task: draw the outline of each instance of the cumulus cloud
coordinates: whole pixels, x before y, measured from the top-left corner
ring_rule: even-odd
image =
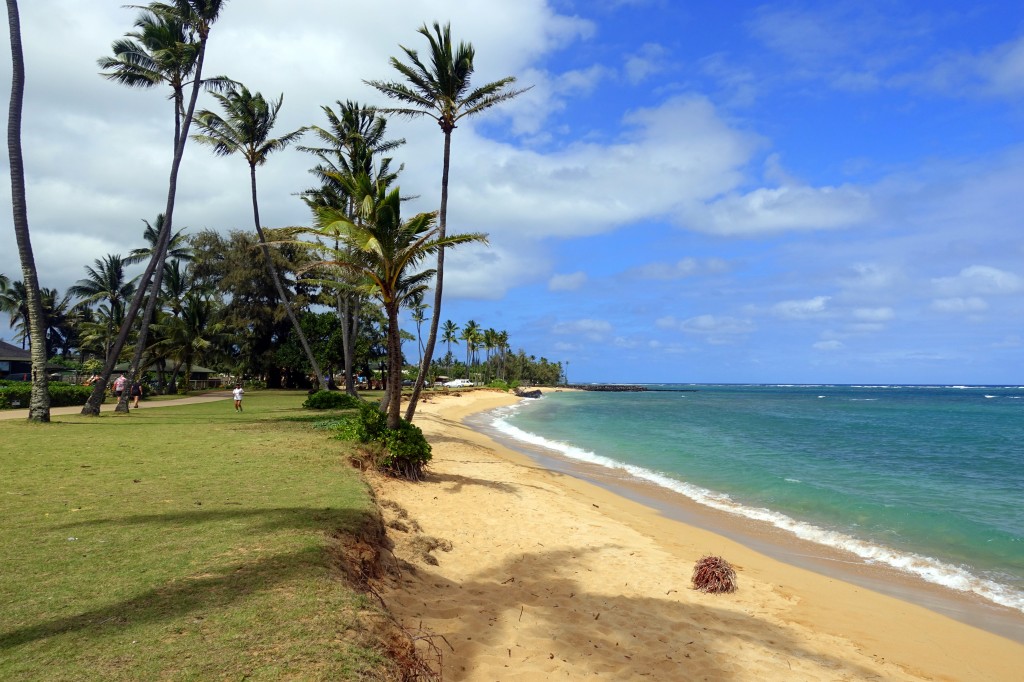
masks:
[[[728,316],[718,316],[706,314],[681,320],[672,316],[666,316],[656,320],[656,325],[661,328],[672,329],[694,334],[716,336],[749,334],[756,329],[756,325],[750,320]]]
[[[774,188],[760,188],[745,194],[731,193],[713,202],[693,208],[683,219],[686,224],[701,231],[723,235],[745,235],[768,234],[793,231],[826,230],[844,228],[863,223],[873,214],[870,196],[866,191],[851,185],[815,187],[790,185]]]
[[[569,274],[555,274],[549,279],[548,288],[551,291],[574,291],[580,289],[587,281],[587,276],[585,272],[579,271]]]
[[[895,318],[895,313],[893,309],[888,307],[881,307],[877,308],[858,308],[853,311],[853,316],[858,320],[871,323],[878,323],[890,321]]]
[[[699,275],[724,273],[730,271],[730,266],[726,260],[716,258],[700,259],[689,257],[678,260],[674,263],[649,263],[629,272],[642,279],[663,280],[675,280]]]
[[[1020,293],[1024,288],[1024,277],[994,267],[979,265],[972,265],[961,270],[959,274],[953,277],[937,278],[932,280],[936,289],[940,294],[948,296],[967,295],[999,295]]]
[[[563,335],[577,335],[585,337],[589,340],[596,341],[602,340],[606,335],[612,331],[612,327],[611,323],[605,320],[591,319],[581,319],[557,323],[553,326],[551,331],[556,334]]]
[[[828,303],[831,297],[827,296],[818,296],[813,298],[804,300],[792,300],[780,302],[776,304],[772,307],[772,312],[777,316],[786,319],[805,319],[820,316],[826,312]]]
[[[978,297],[954,297],[934,300],[930,307],[933,311],[944,313],[975,313],[982,312],[988,309],[988,305],[986,301]]]

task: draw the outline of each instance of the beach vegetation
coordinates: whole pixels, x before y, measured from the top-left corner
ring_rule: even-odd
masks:
[[[310,409],[322,410],[331,409],[352,409],[359,408],[364,402],[358,398],[338,391],[321,390],[310,395],[303,404],[303,408]]]
[[[314,384],[319,384],[324,376],[295,315],[291,301],[272,259],[267,239],[260,222],[256,172],[257,166],[265,165],[270,154],[284,149],[304,133],[304,129],[299,129],[277,137],[270,136],[283,102],[283,94],[275,100],[267,101],[260,92],[250,92],[244,85],[234,84],[224,93],[211,93],[221,105],[224,115],[206,109],[196,115],[197,133],[192,136],[195,141],[212,148],[215,155],[224,156],[240,154],[249,166],[250,186],[254,223],[266,267],[289,320],[313,372]]]
[[[420,213],[405,221],[401,214],[402,197],[399,188],[390,189],[385,180],[371,178],[366,172],[342,179],[347,191],[359,208],[356,220],[332,207],[320,208],[320,227],[305,230],[317,236],[337,236],[345,246],[337,249],[322,246],[328,257],[310,267],[338,267],[352,271],[363,278],[363,288],[381,303],[387,320],[387,391],[380,407],[388,412],[388,429],[398,429],[400,420],[401,382],[403,362],[399,313],[402,307],[419,300],[435,273],[433,269],[418,269],[423,259],[447,247],[476,242],[486,242],[486,236],[478,233],[441,236],[434,212]]]
[[[526,91],[510,89],[517,79],[510,76],[473,88],[470,83],[474,72],[475,49],[466,41],[453,45],[449,24],[434,22],[431,30],[425,24],[417,31],[427,39],[429,46],[429,67],[421,60],[416,50],[400,45],[408,62],[392,57],[390,63],[403,79],[398,81],[364,81],[389,98],[397,101],[400,106],[380,108],[383,113],[415,118],[428,117],[439,123],[444,139],[440,207],[438,213],[437,237],[442,245],[436,252],[436,272],[432,318],[418,373],[406,410],[405,420],[413,421],[418,400],[429,372],[438,333],[443,295],[445,241],[447,233],[447,207],[452,133],[461,119],[479,114]]]
[[[722,557],[710,555],[705,555],[699,559],[695,565],[692,576],[692,582],[694,589],[702,592],[714,594],[734,592],[737,588],[736,572],[732,565]]]

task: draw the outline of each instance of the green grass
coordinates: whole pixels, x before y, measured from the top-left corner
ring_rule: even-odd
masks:
[[[359,615],[371,607],[364,595],[346,588],[332,548],[334,531],[360,528],[377,516],[363,480],[347,465],[346,446],[302,419],[304,392],[256,392],[245,395],[245,413],[235,413],[231,400],[88,417],[60,415],[47,425],[0,421],[0,515],[4,527],[0,563],[0,680],[376,679],[388,664],[366,636]]]

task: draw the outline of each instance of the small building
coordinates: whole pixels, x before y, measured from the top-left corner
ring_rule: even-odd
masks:
[[[0,340],[0,379],[19,381],[30,381],[32,376],[32,361],[30,351],[18,347]],[[64,367],[48,363],[47,372],[58,372]]]

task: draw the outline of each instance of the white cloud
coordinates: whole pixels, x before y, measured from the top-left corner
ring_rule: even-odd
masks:
[[[805,319],[820,316],[826,312],[828,302],[831,297],[827,296],[818,296],[813,298],[805,300],[793,300],[785,301],[775,304],[772,308],[772,312],[777,316],[786,319]]]
[[[731,193],[706,205],[695,207],[684,219],[685,223],[701,231],[723,235],[751,235],[798,231],[840,229],[863,223],[873,215],[870,195],[863,190],[849,185],[836,187],[787,186],[757,189],[745,194]]]
[[[714,336],[748,334],[756,330],[756,325],[749,320],[727,316],[718,316],[706,314],[681,320],[671,316],[659,318],[655,321],[656,326],[667,329],[672,329],[694,334]]]
[[[591,319],[579,319],[555,324],[551,330],[553,333],[561,335],[577,335],[582,336],[592,341],[599,341],[612,331],[612,324],[605,320]]]
[[[973,265],[962,269],[957,276],[933,279],[933,283],[940,294],[948,296],[967,295],[991,295],[1014,294],[1024,290],[1024,278],[1015,274],[989,266]]]
[[[587,276],[585,272],[577,271],[578,272],[567,274],[555,274],[549,279],[548,288],[551,291],[574,291],[580,289],[587,281]]]
[[[627,56],[625,61],[624,70],[627,80],[634,85],[641,83],[649,77],[663,71],[666,67],[666,59],[668,52],[663,46],[651,43],[643,45],[637,53]]]
[[[844,349],[844,344],[840,341],[832,339],[834,340],[825,340],[814,343],[812,347],[816,350],[825,351],[834,351]]]
[[[894,319],[895,313],[893,309],[888,307],[881,307],[877,308],[859,308],[854,310],[853,314],[855,318],[864,322],[875,323],[886,322]]]
[[[988,304],[983,299],[976,297],[955,297],[934,300],[930,306],[932,310],[942,313],[975,313],[982,312],[988,309]]]
[[[713,258],[701,260],[691,257],[687,257],[673,263],[650,263],[635,269],[630,272],[643,279],[664,280],[666,281],[707,274],[720,274],[730,271],[729,263],[723,259]]]

